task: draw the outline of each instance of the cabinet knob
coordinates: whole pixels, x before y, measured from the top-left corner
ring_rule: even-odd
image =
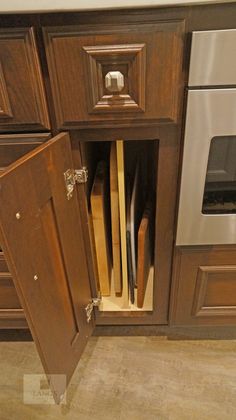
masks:
[[[105,85],[106,89],[110,91],[112,93],[114,93],[122,91],[124,87],[124,78],[123,74],[119,71],[109,71],[105,76]]]

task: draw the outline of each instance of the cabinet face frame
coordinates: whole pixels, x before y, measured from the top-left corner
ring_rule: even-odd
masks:
[[[155,228],[156,242],[154,254],[154,273],[155,278],[154,283],[153,299],[154,299],[153,311],[136,311],[102,312],[96,309],[96,325],[137,325],[160,324],[168,324],[168,318],[169,300],[171,277],[172,261],[174,234],[174,227],[176,204],[176,200],[178,177],[178,168],[180,133],[179,127],[173,126],[164,127],[164,126],[148,132],[148,139],[159,141],[156,184],[157,182],[156,194],[158,198],[156,203]],[[88,166],[88,162],[81,160],[82,152],[78,153],[79,147],[81,150],[81,144],[86,141],[93,140],[98,141],[97,132],[87,134],[81,131],[70,131],[75,166]],[[94,291],[96,288],[96,275],[91,268],[93,265],[93,261],[90,244],[88,239],[90,235],[89,230],[87,225],[83,225],[90,270],[91,285]],[[136,128],[129,134],[129,138],[126,132],[128,141],[139,139],[143,139],[144,133],[140,129]],[[102,131],[102,129],[98,140],[116,140],[117,133]],[[82,201],[81,205],[86,218],[88,218],[88,212],[86,200]]]
[[[93,328],[93,320],[88,323],[87,318],[86,306],[91,302],[91,296],[86,255],[83,243],[83,236],[81,224],[81,217],[76,188],[72,198],[68,200],[64,177],[65,171],[73,166],[69,135],[62,133],[26,155],[8,167],[0,177],[0,190],[1,200],[8,203],[7,213],[1,206],[0,213],[0,242],[13,278],[17,292],[42,362],[50,383],[55,400],[59,402],[72,375]],[[62,381],[58,375],[63,375],[66,381]]]

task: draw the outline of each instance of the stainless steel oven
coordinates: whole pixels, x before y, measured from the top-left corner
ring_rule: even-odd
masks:
[[[182,170],[176,244],[181,245],[224,244],[236,244],[236,238],[236,30],[224,30],[221,31],[194,32],[192,40],[189,81]]]

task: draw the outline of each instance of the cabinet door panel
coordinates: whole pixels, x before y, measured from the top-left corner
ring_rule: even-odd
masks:
[[[49,129],[50,126],[42,77],[34,35],[33,28],[15,28],[13,29],[0,29],[0,131],[2,132],[22,130],[23,131]]]
[[[92,325],[87,322],[85,309],[91,298],[85,250],[83,241],[80,211],[76,190],[72,198],[68,201],[64,178],[64,174],[68,168],[73,167],[69,136],[65,134],[60,134],[13,164],[0,176],[0,201],[7,204],[7,210],[1,205],[0,214],[0,241],[5,255],[23,308],[43,364],[47,374],[64,374],[68,382],[73,373],[83,349],[92,330]],[[65,392],[64,384],[54,376],[50,376],[50,382],[56,401],[60,401],[61,395]]]
[[[87,26],[53,27],[44,28],[45,39],[47,56],[55,106],[58,127],[78,127],[99,125],[100,126],[128,125],[135,120],[135,124],[177,121],[179,114],[180,90],[182,65],[183,33],[184,24],[181,20],[176,22],[169,21],[149,24],[125,25],[111,25],[104,28],[100,25]]]
[[[5,274],[9,272],[3,252],[0,252],[0,277],[4,276],[4,281],[0,281],[0,328],[27,328],[27,323],[25,319],[23,309],[18,309],[19,301],[12,279],[8,278],[11,275],[7,275],[7,280]],[[0,172],[4,171],[6,167],[30,151],[34,149],[42,143],[50,139],[50,134],[38,133],[33,134],[22,134],[0,135]]]
[[[189,247],[177,248],[175,252],[171,306],[170,319],[173,325],[236,325],[236,247]]]
[[[36,133],[34,134],[20,134],[0,135],[0,171],[2,171],[8,166],[18,159],[23,156],[27,153],[33,150],[37,147],[42,143],[50,139],[51,135],[46,133]]]

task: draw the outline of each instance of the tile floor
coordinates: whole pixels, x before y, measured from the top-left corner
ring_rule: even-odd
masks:
[[[55,420],[183,420],[236,420],[236,339],[217,340],[213,338],[192,340],[183,336],[177,340],[164,335],[150,336],[93,336],[90,340],[71,382],[67,394],[67,404],[57,405],[32,405],[23,403],[23,375],[41,373],[42,369],[35,347],[32,341],[10,341],[10,335],[0,342],[0,420],[36,420],[40,419]]]

